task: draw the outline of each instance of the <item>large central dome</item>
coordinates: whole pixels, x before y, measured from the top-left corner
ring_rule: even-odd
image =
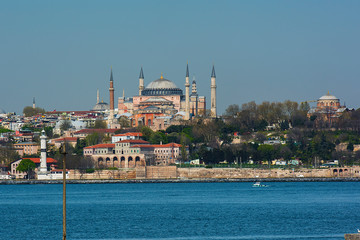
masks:
[[[182,90],[176,86],[173,82],[167,79],[163,78],[163,76],[160,76],[162,77],[149,83],[146,87],[142,92],[142,95],[147,96],[152,96],[171,95],[182,95]]]

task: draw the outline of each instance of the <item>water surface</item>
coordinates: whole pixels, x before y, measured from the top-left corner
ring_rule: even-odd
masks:
[[[286,183],[276,182],[265,188],[253,188],[250,183],[165,183],[109,184],[67,184],[67,239],[100,239],[113,240],[117,239],[146,240],[199,240],[212,239],[217,240],[258,239],[313,239],[332,239],[337,240],[344,239],[344,234],[355,232],[360,226],[360,182],[318,182]],[[62,185],[0,185],[0,239],[37,239],[62,239]]]

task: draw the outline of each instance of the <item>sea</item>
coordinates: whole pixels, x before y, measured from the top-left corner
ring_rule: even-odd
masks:
[[[360,226],[360,182],[267,182],[268,187],[254,188],[251,183],[233,182],[229,183],[155,183],[67,184],[67,239],[86,240],[94,239],[109,240],[233,240],[251,239],[308,240],[337,240],[344,239],[344,233],[355,233]],[[39,240],[62,239],[62,184],[35,184],[33,185],[0,185],[0,239],[9,240],[23,240],[30,239]]]

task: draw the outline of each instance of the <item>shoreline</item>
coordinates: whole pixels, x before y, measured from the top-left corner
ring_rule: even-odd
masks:
[[[65,182],[68,184],[113,184],[118,183],[122,184],[137,183],[217,183],[240,182],[258,182],[256,181],[265,182],[360,182],[360,178],[354,178],[348,177],[350,178],[238,178],[234,179],[226,178],[209,178],[187,179],[183,178],[173,179],[112,179],[76,180],[70,179]],[[62,184],[62,180],[0,180],[0,185],[14,185],[49,184]]]

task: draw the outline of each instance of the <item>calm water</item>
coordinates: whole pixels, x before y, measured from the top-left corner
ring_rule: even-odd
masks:
[[[360,226],[360,182],[328,183],[269,183],[269,188],[253,188],[250,183],[193,183],[151,184],[91,184],[67,185],[67,195],[67,239],[104,239],[108,240],[123,239],[143,240],[147,239],[166,240],[172,239],[181,240],[195,240],[214,239],[218,240],[255,239],[344,239],[344,233],[354,233]],[[62,239],[62,185],[0,185],[0,239],[13,240],[22,239]]]

